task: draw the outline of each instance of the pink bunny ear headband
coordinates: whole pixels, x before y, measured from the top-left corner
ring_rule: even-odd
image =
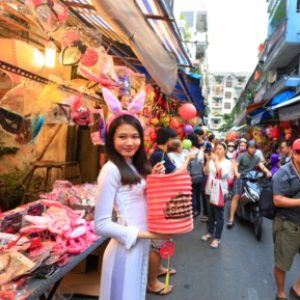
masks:
[[[103,87],[102,91],[104,99],[109,109],[109,110],[113,115],[113,117],[108,120],[107,125],[107,132],[112,122],[117,118],[125,115],[129,115],[133,116],[138,119],[137,115],[136,114],[141,111],[142,111],[144,104],[146,95],[145,91],[142,91],[137,94],[133,99],[127,110],[123,110],[123,109],[120,102],[117,97],[112,94],[108,89],[104,88]]]

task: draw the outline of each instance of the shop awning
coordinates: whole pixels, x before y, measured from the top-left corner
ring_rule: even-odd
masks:
[[[183,45],[179,31],[171,11],[164,1],[160,0],[146,0],[126,1],[104,0],[65,0],[64,3],[68,5],[77,18],[84,22],[87,26],[99,29],[109,40],[105,41],[111,50],[117,49],[118,54],[122,54],[122,57],[130,63],[139,62],[145,66],[151,77],[162,89],[166,94],[170,94],[173,90],[176,83],[177,77],[178,66],[184,66],[188,67],[192,66],[191,62]],[[123,51],[120,46],[123,44],[129,46],[132,51]]]
[[[271,107],[272,110],[276,110],[281,108],[289,106],[297,103],[300,102],[300,95],[297,96],[293,98],[283,102]]]
[[[283,107],[278,110],[279,119],[282,121],[291,121],[300,119],[300,105],[299,103],[294,105],[286,107]]]
[[[281,93],[280,93],[274,97],[272,99],[268,104],[268,105],[266,106],[271,108],[277,105],[284,103],[290,99],[295,96],[296,92],[291,90],[288,90]]]
[[[181,101],[185,102],[189,101],[193,103],[196,107],[198,111],[204,113],[205,107],[204,102],[204,98],[201,91],[200,80],[201,80],[201,76],[200,74],[192,73],[186,73],[182,70],[179,70],[178,75],[178,80],[175,86],[175,88],[171,96]]]

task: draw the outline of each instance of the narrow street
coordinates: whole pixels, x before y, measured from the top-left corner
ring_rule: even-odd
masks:
[[[210,249],[209,245],[201,241],[201,236],[205,231],[205,226],[197,217],[194,230],[191,234],[181,236],[175,239],[176,245],[176,250],[174,258],[171,262],[171,266],[177,269],[178,274],[170,279],[175,288],[173,293],[163,298],[169,300],[190,300],[194,299],[209,300],[238,300],[242,299],[249,300],[271,300],[275,298],[275,284],[272,271],[273,265],[273,251],[271,221],[264,219],[262,240],[258,243],[249,225],[239,221],[232,230],[224,229],[224,233],[221,247],[217,250]],[[287,284],[287,290],[299,274],[300,264],[300,257],[297,257],[292,270],[288,275]],[[162,296],[148,295],[147,300],[162,299]]]

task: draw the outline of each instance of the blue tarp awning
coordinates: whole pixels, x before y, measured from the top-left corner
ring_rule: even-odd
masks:
[[[290,90],[288,90],[283,92],[278,94],[279,95],[274,96],[268,104],[267,107],[272,107],[282,103],[294,97],[296,93],[297,92]]]
[[[170,95],[177,99],[184,102],[191,101],[196,107],[198,111],[203,113],[205,109],[204,100],[204,98],[202,94],[200,83],[201,76],[200,74],[192,73],[186,73],[182,70],[179,70],[178,75],[178,79],[174,90],[172,94]]]

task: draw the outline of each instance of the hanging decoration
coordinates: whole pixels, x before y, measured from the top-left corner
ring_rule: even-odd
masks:
[[[49,33],[57,31],[60,27],[64,24],[68,17],[68,8],[61,2],[57,0],[26,0],[25,3],[32,12],[37,19],[37,20],[44,30]]]
[[[186,103],[181,106],[180,107],[178,112],[182,119],[186,120],[190,120],[196,117],[197,113],[196,107],[192,104],[190,103]]]

